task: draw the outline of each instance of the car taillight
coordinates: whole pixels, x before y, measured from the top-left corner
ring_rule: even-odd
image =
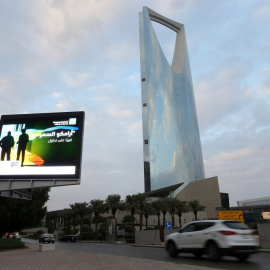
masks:
[[[227,236],[230,235],[235,235],[238,233],[231,231],[227,231],[223,230],[218,232],[220,233]]]

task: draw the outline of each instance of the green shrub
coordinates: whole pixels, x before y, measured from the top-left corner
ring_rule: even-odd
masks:
[[[153,227],[149,227],[147,228],[143,229],[145,230],[155,230],[155,228]]]
[[[0,239],[0,251],[3,250],[9,249],[13,249],[26,248],[25,244],[19,240],[11,238],[12,239],[8,238],[2,238],[4,239]]]
[[[126,243],[131,243],[135,244],[135,239],[128,239],[127,238]]]
[[[156,230],[163,229],[164,228],[163,225],[157,226],[159,225],[155,225],[154,228]]]
[[[38,238],[42,235],[41,234],[35,233],[32,235],[28,235],[27,238],[34,239],[40,239]]]
[[[91,226],[89,225],[83,225],[82,230],[82,240],[93,240],[95,238],[95,234]]]
[[[93,232],[83,232],[82,235],[82,240],[94,240],[95,238],[95,233]]]

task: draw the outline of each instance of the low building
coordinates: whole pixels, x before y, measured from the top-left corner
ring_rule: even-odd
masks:
[[[196,181],[190,183],[181,191],[176,196],[179,200],[188,202],[189,201],[198,200],[201,205],[205,206],[205,210],[207,214],[207,219],[218,219],[218,213],[216,209],[221,209],[223,206],[221,202],[221,194],[219,188],[218,177],[214,177],[208,178]],[[229,197],[227,197],[226,205],[230,206],[229,205]],[[227,193],[222,193],[225,194]]]
[[[237,201],[237,203],[238,207],[245,206],[259,206],[268,205],[269,207],[270,203],[270,196],[268,197],[264,197],[252,199]]]

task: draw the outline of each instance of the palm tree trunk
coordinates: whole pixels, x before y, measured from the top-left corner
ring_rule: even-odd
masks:
[[[174,214],[171,215],[172,219],[172,229],[174,227],[175,223],[174,218]]]
[[[166,213],[164,214],[163,212],[163,228],[165,228],[165,224],[166,222],[165,217]]]
[[[83,219],[81,216],[80,229],[80,242],[82,240],[82,236],[83,232],[82,231],[83,223]]]
[[[132,215],[132,239],[135,239],[134,224],[134,215]]]
[[[75,229],[75,223],[76,221],[74,217],[73,222],[73,234],[75,235],[76,234]]]
[[[181,228],[182,227],[181,218],[182,215],[178,214],[179,220],[179,227]]]
[[[143,215],[142,209],[140,212],[140,231],[142,231]]]
[[[97,235],[98,237],[97,233],[98,223],[96,220],[95,227],[95,239],[97,242],[98,238]],[[96,219],[98,219],[97,217]]]
[[[197,211],[196,210],[194,211],[195,221],[197,221]]]

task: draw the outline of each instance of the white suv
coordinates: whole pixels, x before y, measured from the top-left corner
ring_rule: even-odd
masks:
[[[188,224],[176,232],[169,235],[165,238],[165,247],[171,257],[176,257],[180,252],[185,253],[193,253],[197,258],[206,253],[211,260],[219,260],[224,255],[234,256],[243,261],[247,259],[249,255],[255,253],[258,248],[258,244],[253,230],[252,230],[246,225],[236,221],[226,220],[204,220],[200,221],[195,221]]]

